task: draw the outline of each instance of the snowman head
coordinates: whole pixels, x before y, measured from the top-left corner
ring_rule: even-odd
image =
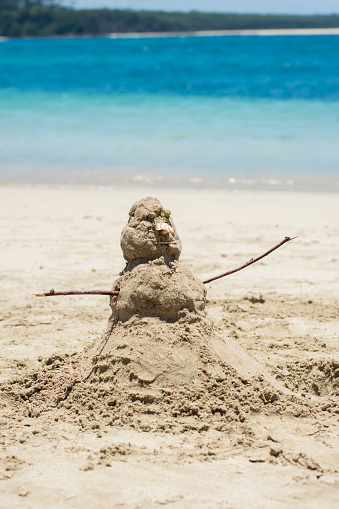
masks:
[[[164,208],[157,198],[149,197],[134,203],[130,210],[128,223],[124,228],[121,235],[121,246],[125,260],[128,262],[135,260],[152,260],[163,256],[166,262],[177,260],[181,252],[181,243],[173,222],[170,211]]]

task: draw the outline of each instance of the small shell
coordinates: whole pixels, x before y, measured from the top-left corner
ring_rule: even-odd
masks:
[[[164,222],[160,223],[156,223],[155,228],[160,234],[165,235],[169,233],[173,233],[174,230],[173,229],[170,225]]]

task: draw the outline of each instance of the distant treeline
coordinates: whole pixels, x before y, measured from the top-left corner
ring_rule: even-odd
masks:
[[[205,30],[221,30],[299,28],[330,28],[339,27],[339,15],[316,15],[312,16],[280,15],[232,14],[192,12],[185,13],[180,12],[141,11],[114,9],[107,9],[79,10],[64,7],[50,0],[0,0],[0,36],[14,37],[66,35],[102,35],[115,32],[119,33],[128,32],[185,32]]]

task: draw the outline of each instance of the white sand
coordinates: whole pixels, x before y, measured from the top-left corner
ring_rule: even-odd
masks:
[[[253,35],[258,36],[297,35],[339,35],[339,28],[298,28],[296,29],[252,29],[244,30],[246,29],[234,30],[206,30],[191,32],[146,32],[142,33],[138,32],[120,33],[114,33],[108,34],[108,37],[113,38],[148,38],[169,37],[188,36],[199,37],[232,36],[236,35],[245,36]]]
[[[0,382],[5,382],[39,367],[39,358],[80,352],[103,332],[110,310],[107,297],[84,296],[39,299],[31,296],[32,292],[74,289],[109,289],[124,264],[119,244],[120,232],[126,222],[130,206],[136,200],[149,195],[158,197],[171,211],[183,244],[181,260],[201,279],[236,267],[267,250],[286,236],[300,235],[298,239],[284,246],[262,261],[238,273],[208,285],[208,313],[276,376],[279,371],[293,384],[293,366],[319,359],[338,359],[339,244],[338,237],[338,194],[242,192],[100,188],[2,186],[0,192],[1,260],[0,275],[0,329],[1,333]],[[5,406],[1,419],[3,443],[0,455],[0,507],[42,508],[47,507],[97,508],[126,507],[232,507],[336,507],[339,482],[338,428],[333,421],[329,430],[306,419],[291,423],[261,422],[261,429],[267,429],[261,446],[240,446],[242,437],[225,437],[213,431],[200,436],[141,433],[116,429],[86,431],[58,422],[48,430],[39,418],[12,422]],[[312,470],[295,461],[273,463],[266,440],[272,433],[275,441],[270,444],[286,451],[285,455],[304,454],[318,463],[321,469]],[[133,452],[113,454],[110,469],[97,462],[101,448],[115,445]],[[266,300],[261,308],[242,297],[261,296]]]

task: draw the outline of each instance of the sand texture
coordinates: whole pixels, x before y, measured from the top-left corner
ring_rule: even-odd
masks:
[[[0,187],[1,271],[0,433],[0,507],[131,508],[173,507],[224,508],[337,507],[339,480],[339,439],[338,270],[339,250],[336,194],[229,192],[149,189],[14,187]],[[300,236],[258,263],[233,275],[205,285],[203,279],[236,267],[270,248],[286,236]],[[119,290],[119,296],[81,296],[34,298],[31,293],[54,290],[85,289]]]

